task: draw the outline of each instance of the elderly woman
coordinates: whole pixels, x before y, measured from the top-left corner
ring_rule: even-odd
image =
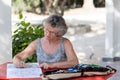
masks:
[[[78,64],[78,60],[73,48],[72,44],[71,44],[70,40],[67,40],[69,39],[63,37],[63,36],[67,31],[67,27],[65,21],[61,16],[56,15],[52,15],[48,17],[48,18],[43,21],[44,31],[45,34],[44,37],[36,39],[35,41],[31,42],[32,43],[28,45],[28,47],[21,52],[14,56],[13,60],[13,64],[15,64],[17,68],[18,67],[25,67],[24,59],[25,59],[32,55],[36,52],[37,56],[37,60],[39,64],[39,66],[45,68],[43,69],[54,68],[64,68],[73,67]]]

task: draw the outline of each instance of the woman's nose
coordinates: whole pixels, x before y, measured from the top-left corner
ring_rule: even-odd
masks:
[[[50,32],[47,31],[46,34],[48,36],[50,36]]]

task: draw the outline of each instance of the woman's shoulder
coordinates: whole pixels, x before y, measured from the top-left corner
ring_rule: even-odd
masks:
[[[30,43],[34,44],[38,44],[36,43],[42,38],[38,38],[34,40]]]
[[[35,40],[41,40],[43,38],[38,38]]]
[[[62,39],[64,43],[64,44],[68,44],[72,42],[68,39],[69,38],[63,37]]]
[[[62,40],[70,40],[68,38],[64,37],[62,37]]]

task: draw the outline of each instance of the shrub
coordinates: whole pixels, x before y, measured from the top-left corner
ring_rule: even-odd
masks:
[[[12,53],[13,57],[18,53],[25,49],[31,42],[39,37],[39,38],[43,37],[44,33],[42,27],[39,26],[41,25],[34,25],[34,26],[30,24],[32,23],[28,22],[25,21],[26,17],[24,18],[23,19],[23,15],[21,12],[19,15],[19,20],[20,20],[17,24],[16,22],[18,29],[15,30],[12,37],[12,48],[13,46]],[[34,54],[34,55],[26,59],[25,62],[36,62],[36,54]]]

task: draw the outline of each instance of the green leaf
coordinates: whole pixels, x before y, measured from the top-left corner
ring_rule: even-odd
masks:
[[[19,15],[19,19],[22,19],[23,18],[23,14],[21,12]]]
[[[26,22],[26,27],[29,26],[30,26],[30,22],[28,22],[27,24]]]
[[[21,23],[20,21],[21,25],[25,27],[26,25],[25,21],[21,21]]]

